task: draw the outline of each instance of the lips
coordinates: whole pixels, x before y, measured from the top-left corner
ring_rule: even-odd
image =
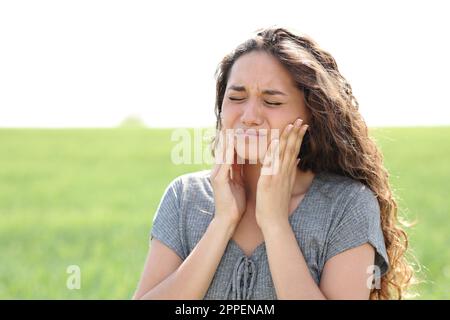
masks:
[[[260,137],[268,135],[267,134],[267,130],[265,129],[260,130],[252,129],[246,129],[248,130],[238,128],[238,129],[235,130],[235,134],[237,135],[252,136]]]

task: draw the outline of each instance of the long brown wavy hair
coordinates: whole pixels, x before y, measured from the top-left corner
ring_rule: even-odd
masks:
[[[238,46],[221,61],[216,70],[216,101],[215,105],[216,129],[221,130],[220,114],[229,75],[234,62],[241,56],[252,51],[264,51],[277,58],[293,77],[296,85],[304,94],[306,106],[310,113],[309,129],[304,137],[299,155],[300,159],[299,168],[303,171],[310,170],[315,173],[326,171],[350,177],[363,183],[375,193],[380,206],[381,224],[390,265],[389,271],[380,278],[380,288],[371,289],[370,299],[403,299],[415,272],[405,256],[408,245],[408,236],[402,228],[397,215],[398,207],[389,183],[389,174],[383,164],[383,156],[375,142],[369,135],[368,129],[359,111],[359,105],[348,82],[340,73],[335,59],[326,51],[320,48],[313,39],[292,29],[274,27],[258,29],[252,37]]]

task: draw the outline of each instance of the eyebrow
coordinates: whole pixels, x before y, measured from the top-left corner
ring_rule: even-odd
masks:
[[[265,89],[267,90],[263,90],[263,94],[272,95],[281,95],[286,96],[288,95],[280,91],[273,89]],[[244,92],[246,91],[244,86],[241,86],[233,85],[229,87],[228,90],[232,90],[240,92]]]

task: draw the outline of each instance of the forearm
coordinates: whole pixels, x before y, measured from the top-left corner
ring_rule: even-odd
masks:
[[[309,270],[294,233],[288,221],[281,223],[275,223],[262,228],[265,241],[270,271],[272,276],[278,299],[326,299],[326,298],[310,274]]]
[[[207,229],[204,235],[189,255],[183,262],[176,271],[140,298],[143,299],[164,299],[168,300],[183,299],[203,299],[208,289],[223,255],[226,247],[233,233],[234,229],[232,226],[224,222],[213,219]]]

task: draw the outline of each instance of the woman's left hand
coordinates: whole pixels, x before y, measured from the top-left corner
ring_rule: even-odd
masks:
[[[302,119],[297,119],[293,124],[289,124],[283,131],[279,139],[272,140],[265,155],[257,187],[256,203],[255,214],[258,225],[261,229],[271,225],[287,222],[289,217],[289,205],[296,176],[298,163],[300,159],[297,159],[303,138],[309,125],[302,125]]]

